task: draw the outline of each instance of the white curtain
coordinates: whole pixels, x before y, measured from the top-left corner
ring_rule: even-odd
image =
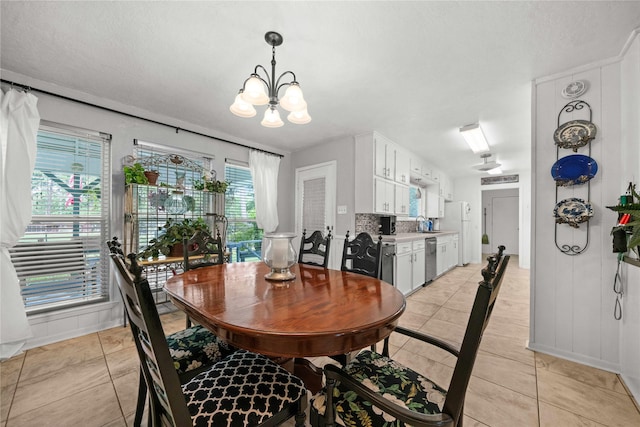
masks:
[[[256,150],[251,150],[249,156],[249,167],[251,171],[254,189],[254,194],[257,225],[267,233],[275,231],[278,225],[277,200],[278,173],[279,171],[280,157]]]
[[[10,257],[8,249],[14,246],[23,234],[31,219],[31,179],[36,159],[36,140],[40,119],[37,107],[37,97],[30,93],[25,93],[12,89],[5,93],[0,90],[0,140],[1,144],[0,157],[0,309],[0,359],[4,360],[20,352],[27,338],[32,336],[20,290],[18,278]]]

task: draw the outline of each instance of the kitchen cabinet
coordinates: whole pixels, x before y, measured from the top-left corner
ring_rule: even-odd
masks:
[[[425,238],[420,238],[413,241],[396,243],[396,254],[394,270],[395,274],[394,281],[396,287],[406,296],[423,285],[425,281]]]
[[[412,285],[412,290],[415,290],[422,286],[425,282],[425,239],[420,239],[412,242],[412,279],[411,283]]]
[[[440,216],[440,203],[438,191],[438,184],[427,186],[426,193],[426,218],[436,218]]]
[[[373,135],[373,139],[375,158],[374,156],[375,166],[374,172],[376,176],[390,179],[394,179],[395,175],[395,166],[396,158],[395,160],[396,150],[395,145],[391,141],[379,134],[375,133]]]
[[[374,209],[375,213],[391,214],[395,213],[395,183],[379,178],[375,178],[374,187],[375,185],[375,190]],[[369,212],[365,210],[361,212]]]
[[[441,175],[441,184],[440,182],[441,190],[441,196],[443,196],[445,201],[453,201],[453,196],[452,179],[446,175]]]
[[[409,187],[398,184],[395,184],[395,214],[401,216],[408,216],[409,212]]]
[[[412,262],[413,258],[412,247],[412,242],[396,243],[396,256],[394,269],[395,275],[394,282],[398,290],[407,296],[412,290]]]
[[[454,235],[445,235],[441,236],[439,234],[436,238],[437,242],[436,274],[439,276],[457,265],[458,257],[458,234]]]
[[[438,218],[444,218],[445,216],[445,204],[444,197],[440,196],[438,199]]]
[[[394,178],[396,182],[407,185],[409,184],[410,176],[410,156],[409,152],[399,147],[395,147],[395,173]]]

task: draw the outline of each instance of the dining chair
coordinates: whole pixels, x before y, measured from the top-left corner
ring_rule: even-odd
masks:
[[[190,238],[184,237],[183,242],[183,268],[185,272],[197,268],[222,264],[224,263],[224,252],[221,237],[219,232],[215,238],[206,230],[197,230]],[[190,318],[187,314],[186,321],[186,328],[193,326]]]
[[[141,276],[142,269],[137,262],[135,253],[127,256],[130,262],[129,274],[121,274],[118,282],[123,296],[142,370],[150,395],[150,426],[170,425],[179,427],[192,426],[275,426],[294,416],[297,427],[304,426],[307,393],[302,381],[266,357],[244,350],[238,350],[217,362],[185,383],[181,382],[173,361],[148,281]],[[125,263],[118,263],[119,268]]]
[[[326,388],[311,399],[310,420],[312,426],[334,426],[336,422],[342,425],[357,426],[373,425],[414,426],[462,426],[465,395],[483,333],[489,321],[510,256],[503,254],[505,247],[500,245],[497,253],[488,257],[488,264],[482,271],[483,280],[479,284],[460,350],[448,343],[420,332],[398,327],[393,331],[443,349],[458,358],[447,391],[431,379],[389,358],[389,338],[385,338],[382,354],[367,350],[359,353],[353,361],[343,368],[332,365],[325,365]]]
[[[235,347],[229,345],[202,326],[195,326],[166,336],[166,341],[176,370],[180,379],[181,383],[185,383],[209,366],[237,350]],[[117,270],[116,279],[123,302],[125,302],[125,296],[122,292],[122,282],[130,282],[134,279],[127,267],[123,251],[117,237],[113,237],[107,244],[114,264]],[[134,427],[140,427],[146,399],[147,389],[142,372],[139,379],[138,395],[134,423]],[[129,314],[125,310],[125,319]]]
[[[368,233],[364,232],[359,233],[352,241],[349,241],[349,231],[347,231],[342,256],[341,270],[361,274],[375,278],[379,278],[381,270],[380,266],[381,258],[382,236],[379,236],[377,243],[374,243],[373,239]]]
[[[318,230],[314,231],[307,239],[306,234],[306,228],[303,231],[298,258],[298,263],[303,264],[319,266],[326,268],[328,267],[330,245],[332,237],[330,229],[326,237]]]

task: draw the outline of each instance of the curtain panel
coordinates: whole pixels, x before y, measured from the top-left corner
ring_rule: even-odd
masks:
[[[279,223],[277,209],[277,192],[280,157],[256,150],[251,150],[249,154],[249,167],[251,171],[253,181],[257,224],[261,228],[267,233],[275,231]]]
[[[0,92],[0,140],[1,144],[0,157],[0,321],[0,359],[4,360],[20,352],[26,341],[32,335],[20,290],[18,277],[11,261],[8,249],[14,246],[23,234],[31,219],[32,212],[31,191],[31,177],[35,166],[36,156],[36,141],[40,118],[37,108],[37,96],[11,89],[7,93]]]

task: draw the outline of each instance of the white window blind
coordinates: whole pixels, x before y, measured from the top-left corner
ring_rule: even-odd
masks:
[[[225,215],[228,221],[227,246],[232,252],[233,259],[237,261],[254,261],[260,259],[261,253],[261,242],[264,231],[258,227],[256,222],[254,192],[251,173],[248,167],[225,163],[225,180],[230,183],[225,196]]]
[[[307,230],[309,235],[314,231],[319,230],[324,233],[326,224],[325,211],[325,188],[326,182],[325,177],[305,180],[303,186],[303,229]]]
[[[110,188],[110,136],[64,127],[43,126],[38,131],[36,164],[32,179],[32,220],[24,235],[10,253],[19,278],[22,296],[28,313],[47,311],[70,306],[104,301],[109,297],[107,256],[104,243],[109,238]]]

